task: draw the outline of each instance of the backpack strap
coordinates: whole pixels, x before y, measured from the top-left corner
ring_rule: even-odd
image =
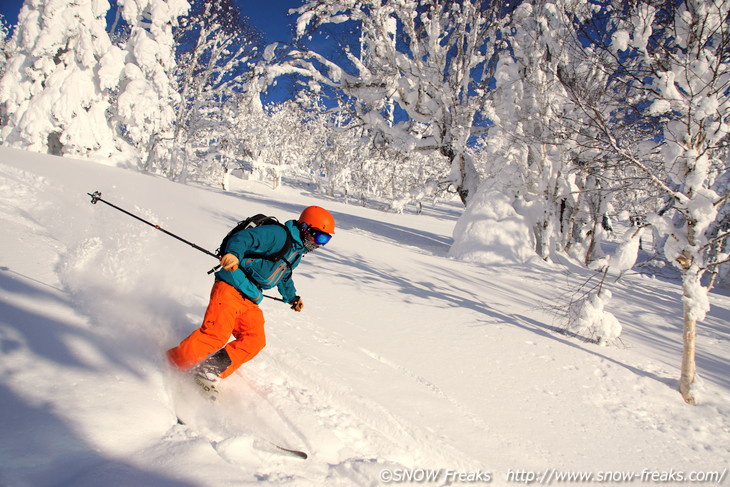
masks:
[[[277,222],[284,229],[286,237],[285,243],[280,251],[273,255],[269,257],[263,257],[269,260],[274,261],[283,260],[291,270],[292,265],[285,257],[291,248],[292,244],[292,237],[288,228],[284,224]]]
[[[279,252],[269,256],[263,255],[259,257],[273,261],[284,260],[291,269],[291,264],[284,257],[289,251],[292,245],[292,237],[287,227],[274,217],[267,216],[263,214],[258,214],[241,221],[225,236],[216,252],[217,257],[222,257],[229,241],[232,236],[241,231],[252,228],[265,225],[277,225],[283,228],[285,232],[286,238],[285,244]]]

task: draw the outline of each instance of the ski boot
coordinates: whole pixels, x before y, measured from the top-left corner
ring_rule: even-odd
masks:
[[[201,392],[206,396],[213,401],[217,400],[219,392],[218,387],[221,381],[220,374],[230,366],[231,360],[225,349],[221,349],[201,362],[190,370],[194,383],[201,388]]]

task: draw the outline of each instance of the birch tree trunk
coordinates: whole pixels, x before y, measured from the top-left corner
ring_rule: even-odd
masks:
[[[700,274],[696,268],[692,254],[686,250],[677,260],[681,266],[683,271],[683,351],[679,385],[679,390],[682,397],[687,404],[696,405],[697,401],[692,390],[696,374],[696,367],[695,352],[697,319],[696,315],[697,301],[698,297],[695,293],[704,291],[700,281]],[[695,228],[690,224],[690,230]],[[693,232],[689,231],[692,237]]]
[[[684,296],[684,319],[683,342],[683,353],[679,389],[684,400],[687,404],[696,405],[696,400],[692,391],[692,386],[695,380],[696,369],[695,358],[696,322],[691,313],[691,298],[685,289]]]

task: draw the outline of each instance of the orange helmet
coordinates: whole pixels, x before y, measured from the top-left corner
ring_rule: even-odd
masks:
[[[326,210],[318,206],[309,206],[303,210],[297,222],[306,224],[312,228],[328,234],[335,234],[335,221],[332,215]]]

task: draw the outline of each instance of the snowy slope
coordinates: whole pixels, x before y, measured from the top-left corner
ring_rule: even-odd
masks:
[[[724,472],[730,458],[729,297],[713,293],[711,313],[698,332],[698,367],[703,383],[700,406],[685,406],[675,389],[681,353],[681,316],[678,284],[635,275],[614,286],[609,308],[623,325],[622,345],[605,348],[554,332],[557,324],[546,309],[586,276],[577,267],[536,262],[524,266],[468,263],[447,258],[459,205],[431,207],[422,215],[395,215],[321,199],[294,185],[273,191],[259,183],[235,180],[232,193],[179,184],[125,170],[0,148],[0,221],[3,228],[0,285],[0,486],[71,486],[376,485],[429,471],[439,474],[435,485],[458,483],[448,470],[500,485],[534,479],[531,472],[637,473],[633,484],[649,483],[651,472]],[[199,430],[177,425],[163,352],[199,325],[212,281],[206,273],[215,260],[101,203],[93,206],[85,193],[98,190],[111,201],[213,251],[222,236],[239,218],[259,211],[291,219],[306,205],[319,204],[332,210],[339,227],[331,244],[307,257],[296,273],[296,285],[307,306],[300,314],[271,299],[262,303],[267,319],[268,348],[223,384],[223,399]],[[261,437],[308,451],[306,462],[259,448]]]

